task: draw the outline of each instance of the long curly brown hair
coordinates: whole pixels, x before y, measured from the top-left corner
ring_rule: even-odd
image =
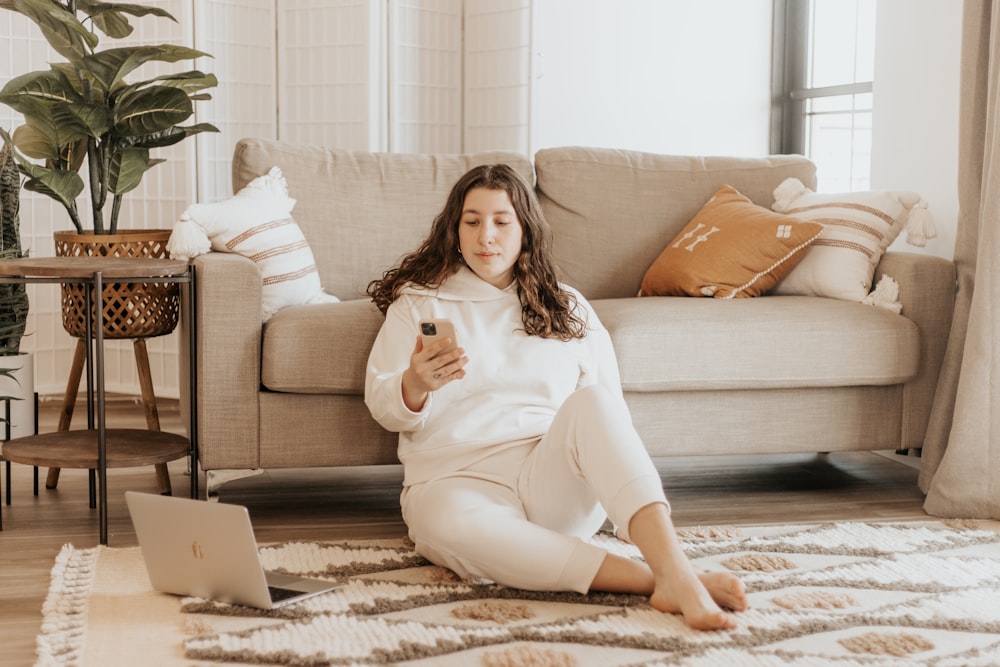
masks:
[[[404,256],[397,267],[387,270],[382,277],[369,283],[366,293],[384,314],[406,285],[412,285],[435,289],[462,267],[458,231],[467,193],[476,188],[502,190],[508,194],[522,229],[521,252],[513,268],[514,279],[522,309],[522,321],[527,334],[567,341],[586,337],[587,324],[576,312],[577,300],[573,294],[560,286],[552,254],[552,235],[533,190],[515,170],[506,164],[475,166],[459,179],[453,187],[442,210],[435,218],[428,236],[417,250]]]

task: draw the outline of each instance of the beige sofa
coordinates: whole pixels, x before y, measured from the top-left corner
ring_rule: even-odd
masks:
[[[367,353],[383,318],[365,297],[365,286],[421,240],[455,180],[475,163],[505,161],[535,180],[543,209],[554,230],[556,254],[565,279],[589,298],[611,334],[618,356],[624,392],[637,428],[654,456],[920,448],[952,314],[955,278],[954,263],[926,255],[888,252],[877,268],[899,282],[902,315],[859,303],[817,297],[769,296],[728,301],[686,297],[635,298],[643,274],[664,247],[720,186],[728,183],[760,205],[771,206],[773,188],[789,176],[815,187],[815,166],[800,156],[773,156],[768,158],[682,157],[603,149],[563,148],[541,150],[533,161],[510,152],[461,156],[358,153],[264,140],[241,140],[232,162],[234,192],[275,165],[281,167],[296,205],[293,214],[311,245],[324,288],[343,302],[287,307],[261,325],[261,279],[255,264],[239,255],[213,252],[196,258],[199,460],[207,475],[209,496],[233,478],[264,469],[396,463],[396,437],[371,420],[362,396]]]

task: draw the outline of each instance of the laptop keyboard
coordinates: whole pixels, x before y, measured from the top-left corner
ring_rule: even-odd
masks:
[[[271,598],[271,601],[276,603],[294,597],[302,595],[303,591],[273,586],[268,586],[269,593]]]

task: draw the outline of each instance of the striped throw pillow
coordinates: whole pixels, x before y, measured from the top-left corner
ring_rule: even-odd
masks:
[[[908,242],[914,245],[923,245],[936,235],[926,204],[916,193],[905,191],[872,191],[831,194],[817,193],[805,187],[798,179],[789,178],[774,190],[773,210],[803,220],[821,223],[825,227],[822,236],[814,242],[808,255],[772,290],[773,294],[819,296],[861,302],[865,300],[871,291],[875,269],[886,249],[906,227]]]
[[[288,194],[287,185],[279,168],[274,167],[267,174],[257,177],[231,198],[222,202],[190,205],[186,213],[189,220],[203,229],[215,251],[237,253],[254,261],[261,272],[263,298],[262,317],[264,322],[282,307],[307,303],[336,302],[337,298],[323,291],[312,251],[301,229],[290,213],[296,202]]]

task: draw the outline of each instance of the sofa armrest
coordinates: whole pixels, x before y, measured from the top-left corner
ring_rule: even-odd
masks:
[[[889,252],[884,255],[876,269],[874,285],[884,276],[891,276],[899,285],[899,300],[902,306],[901,314],[917,324],[920,335],[920,360],[916,377],[904,385],[903,406],[903,418],[900,448],[920,448],[922,444],[950,330],[955,299],[956,281],[956,269],[953,261],[930,255],[898,252]]]
[[[198,397],[199,457],[203,470],[227,468],[259,468],[259,394],[261,383],[262,299],[262,279],[256,263],[237,254],[211,252],[191,260],[195,266],[198,372]]]

